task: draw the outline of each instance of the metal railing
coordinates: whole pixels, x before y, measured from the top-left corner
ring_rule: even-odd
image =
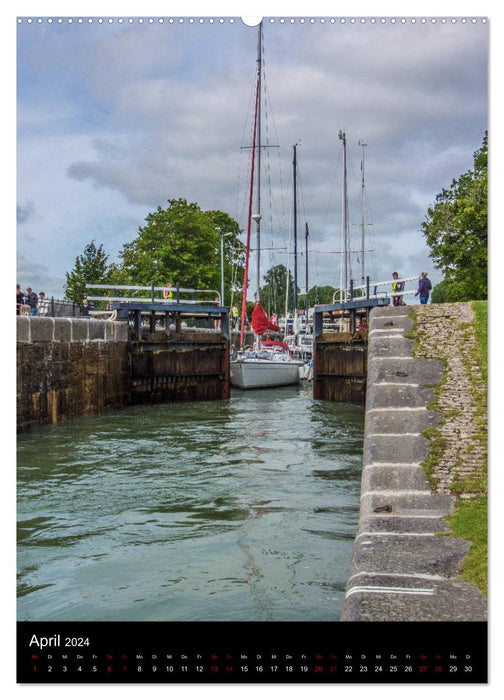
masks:
[[[221,305],[221,295],[219,291],[215,290],[204,290],[179,287],[178,285],[170,288],[165,287],[156,287],[153,282],[150,286],[118,285],[96,284],[87,284],[86,289],[107,290],[112,291],[112,294],[107,296],[95,296],[90,295],[87,297],[89,301],[100,301],[126,303],[140,303],[153,304],[157,303],[168,304],[172,303],[192,305],[205,305],[214,304]],[[118,292],[148,292],[150,296],[126,296]],[[172,299],[165,299],[163,295],[168,288],[172,295]],[[199,298],[199,295],[205,295],[205,297]]]
[[[354,286],[352,281],[344,301],[352,301],[359,298],[376,299],[376,298],[393,296],[394,297],[400,297],[415,294],[417,288],[408,290],[404,289],[400,291],[392,291],[392,285],[395,283],[403,283],[405,286],[407,282],[415,281],[418,282],[418,276],[414,276],[369,283],[369,277],[365,285]],[[335,298],[340,296],[340,289],[333,294],[332,303],[334,304],[341,300]],[[355,292],[363,290],[364,294],[355,295]],[[390,287],[390,291],[383,289],[378,289],[381,287]]]
[[[70,300],[58,300],[53,297],[49,298],[46,298],[43,310],[38,307],[36,315],[38,317],[52,317],[65,318],[80,316],[80,305]],[[25,304],[17,304],[17,315],[31,315],[31,311],[29,305]]]

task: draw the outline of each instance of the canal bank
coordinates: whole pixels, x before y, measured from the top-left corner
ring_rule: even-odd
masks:
[[[458,577],[470,547],[469,541],[451,535],[447,517],[453,512],[458,497],[453,486],[456,481],[486,469],[485,459],[474,442],[475,419],[471,412],[472,401],[468,365],[462,361],[461,342],[466,342],[472,312],[469,304],[393,307],[374,310],[370,317],[365,431],[360,516],[341,621],[470,621],[487,620],[487,601],[474,584]],[[441,439],[445,446],[442,456],[427,474],[424,467]],[[438,430],[452,435],[449,441]],[[460,494],[471,499],[471,493]],[[427,437],[435,429],[435,436]]]

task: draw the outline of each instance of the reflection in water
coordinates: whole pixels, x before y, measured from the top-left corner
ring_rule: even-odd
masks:
[[[99,417],[87,417],[18,437],[18,620],[338,620],[347,577],[358,516],[364,410],[359,406],[315,402],[303,388],[234,392],[229,402],[217,402],[142,406]]]

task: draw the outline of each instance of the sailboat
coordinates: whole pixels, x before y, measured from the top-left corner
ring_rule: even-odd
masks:
[[[280,331],[278,326],[270,322],[260,303],[259,295],[260,285],[260,253],[261,191],[260,184],[261,162],[261,98],[262,64],[262,23],[260,23],[258,34],[258,50],[255,107],[252,152],[248,219],[244,287],[241,320],[240,349],[230,362],[230,381],[233,386],[243,389],[274,387],[296,384],[300,382],[300,368],[302,363],[293,359],[286,344],[282,342],[270,341],[261,342],[261,337],[267,330]],[[256,300],[251,322],[256,338],[254,348],[245,349],[243,345],[250,250],[250,240],[252,221],[256,222],[257,242],[257,285]],[[256,186],[256,213],[252,213],[254,194],[254,182]],[[256,152],[257,154],[257,172],[255,176]]]

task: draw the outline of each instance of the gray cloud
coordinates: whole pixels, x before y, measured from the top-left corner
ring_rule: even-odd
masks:
[[[22,224],[29,220],[33,216],[35,212],[34,206],[32,203],[28,203],[24,205],[17,204],[17,223]]]
[[[269,141],[282,147],[265,152],[264,203],[266,215],[269,183],[275,206],[263,222],[274,221],[277,228],[265,240],[285,240],[290,227],[292,144],[299,143],[302,215],[309,222],[314,284],[332,284],[340,262],[322,251],[339,248],[341,185],[341,147],[337,131],[346,129],[349,152],[350,208],[353,231],[359,236],[360,196],[360,139],[366,140],[366,192],[368,233],[374,249],[368,260],[382,276],[392,266],[414,274],[429,264],[428,252],[420,232],[422,220],[439,191],[472,166],[472,153],[480,147],[487,122],[487,28],[482,25],[391,26],[265,25],[264,42],[268,96]],[[237,184],[247,182],[249,153],[240,148],[250,143],[250,112],[255,62],[256,30],[243,27],[115,27],[80,28],[80,33],[53,31],[50,37],[33,36],[21,42],[20,140],[29,144],[29,129],[41,129],[37,144],[46,144],[38,163],[58,163],[53,187],[68,194],[49,209],[37,192],[39,186],[22,177],[21,190],[26,200],[33,201],[41,220],[55,222],[53,227],[67,241],[60,269],[70,270],[75,257],[94,236],[98,220],[117,250],[135,235],[136,226],[116,225],[117,216],[141,226],[148,211],[176,196],[241,217],[244,197]],[[53,158],[55,128],[66,157]],[[70,211],[81,190],[78,220]],[[19,226],[34,224],[23,209]],[[29,91],[35,74],[41,88]],[[51,126],[51,112],[61,117]],[[36,240],[36,227],[26,231]]]

